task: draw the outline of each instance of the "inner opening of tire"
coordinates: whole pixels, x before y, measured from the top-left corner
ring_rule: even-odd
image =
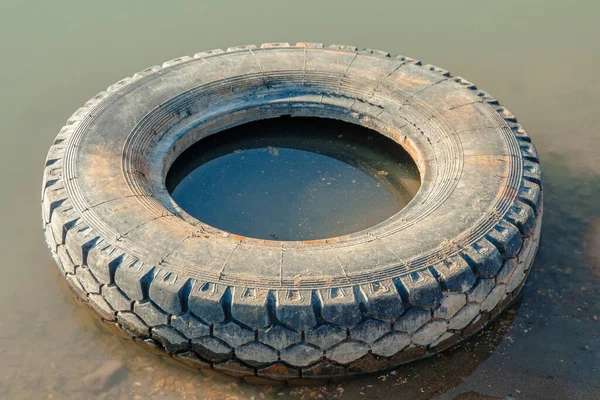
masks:
[[[209,225],[235,234],[262,239],[279,240],[312,240],[333,237],[360,231],[383,221],[395,214],[408,204],[420,188],[420,176],[417,166],[411,157],[400,145],[378,133],[362,126],[338,120],[312,117],[281,117],[251,122],[214,134],[199,141],[187,149],[174,162],[166,175],[166,186],[174,201],[190,215]]]

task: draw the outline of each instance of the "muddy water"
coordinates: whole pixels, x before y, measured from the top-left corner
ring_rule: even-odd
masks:
[[[0,3],[1,105],[2,218],[0,243],[3,259],[0,287],[0,398],[107,398],[295,398],[310,397],[445,399],[511,398],[536,399],[596,399],[600,397],[600,267],[598,263],[600,199],[600,80],[597,75],[600,53],[597,17],[600,5],[592,0],[574,2],[535,0],[425,2],[307,1],[288,4],[280,2],[213,2],[105,1],[92,3],[71,1],[58,2],[26,1]],[[443,67],[474,82],[497,97],[519,117],[533,137],[542,158],[544,172],[545,213],[541,247],[521,305],[484,333],[457,349],[387,374],[323,388],[257,388],[225,382],[174,367],[103,330],[89,312],[75,301],[59,277],[42,239],[39,214],[39,190],[44,156],[59,128],[73,111],[100,90],[127,75],[164,60],[206,49],[280,40],[341,42],[406,54]],[[113,373],[105,383],[101,380],[102,373]]]

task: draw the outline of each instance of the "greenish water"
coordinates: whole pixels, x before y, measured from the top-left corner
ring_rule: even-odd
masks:
[[[0,398],[15,399],[48,398],[114,399],[147,398],[184,399],[224,398],[310,398],[340,396],[344,398],[477,399],[486,396],[531,399],[600,399],[600,201],[600,139],[599,126],[600,82],[597,71],[600,64],[599,5],[597,1],[431,1],[409,2],[326,1],[283,2],[109,1],[98,2],[54,1],[0,2],[1,106],[1,168],[3,179],[1,240],[3,263],[0,284]],[[117,80],[162,61],[204,50],[246,43],[313,41],[376,48],[417,58],[463,76],[498,98],[527,127],[541,155],[544,178],[544,225],[540,250],[525,290],[522,304],[481,335],[459,348],[388,374],[312,390],[299,388],[269,389],[227,383],[175,367],[102,329],[86,309],[76,302],[56,271],[45,245],[40,227],[40,188],[43,163],[48,148],[67,117],[92,96]],[[112,359],[124,365],[115,380],[102,391],[91,394],[82,379]]]

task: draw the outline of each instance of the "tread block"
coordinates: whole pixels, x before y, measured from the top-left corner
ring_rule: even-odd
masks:
[[[48,163],[45,165],[49,165],[48,162],[52,160],[59,160],[64,158],[66,146],[64,142],[59,145],[54,145],[50,147],[47,157]],[[65,125],[58,134],[70,135],[74,130],[71,126]]]
[[[432,343],[438,338],[445,333],[448,327],[448,322],[444,320],[434,320],[427,323],[420,328],[414,332],[411,340],[414,344],[422,346],[430,345]]]
[[[322,349],[326,349],[346,339],[347,335],[346,330],[339,327],[332,326],[326,325],[321,325],[316,328],[310,331],[305,333],[305,341],[318,347]]]
[[[42,191],[42,201],[44,201],[46,190],[61,181],[62,177],[62,164],[63,166],[62,160],[57,160],[49,166],[48,164],[44,170],[43,176]]]
[[[439,319],[444,319],[448,320],[454,316],[467,302],[467,296],[462,293],[444,293],[444,296],[442,300],[439,308],[434,311],[434,318]]]
[[[281,290],[275,292],[275,308],[277,318],[282,322],[297,329],[302,330],[310,329],[317,324],[316,317],[314,311],[312,299],[312,292],[309,290]]]
[[[143,302],[136,302],[133,307],[134,311],[148,326],[153,327],[161,325],[168,325],[168,316],[161,311],[150,301],[145,301]]]
[[[389,323],[377,320],[371,319],[367,319],[367,320],[358,325],[350,330],[350,338],[355,340],[359,340],[368,344],[371,344],[386,334],[390,332],[391,328]]]
[[[520,231],[513,225],[501,219],[486,236],[487,239],[494,244],[505,258],[515,257],[521,248],[523,241]]]
[[[527,180],[523,180],[520,187],[517,195],[519,199],[527,204],[532,207],[537,214],[539,214],[540,210],[542,196],[541,195],[541,187],[537,184]]]
[[[101,291],[102,295],[111,306],[111,307],[117,311],[127,311],[131,310],[132,306],[132,301],[127,298],[120,290],[116,285],[104,285]]]
[[[71,229],[66,230],[66,234],[65,245],[71,257],[76,265],[87,265],[87,259],[89,252],[94,246],[99,245],[103,240],[98,236],[88,227],[82,224],[78,224]]]
[[[440,351],[446,348],[457,341],[461,338],[460,334],[451,332],[445,332],[429,346],[431,350],[436,351]]]
[[[45,240],[50,250],[55,253],[57,250],[58,245],[58,241],[55,239],[53,231],[50,226],[45,225],[44,228]]]
[[[362,54],[367,55],[371,55],[381,57],[391,57],[391,54],[388,52],[380,50],[367,48],[359,52]]]
[[[108,92],[113,92],[118,90],[122,88],[130,83],[134,81],[133,77],[126,77],[117,82],[110,86],[105,90]],[[84,115],[87,111],[82,109],[82,117],[79,119],[83,119],[85,117]]]
[[[507,296],[506,291],[506,286],[503,284],[499,284],[492,290],[486,298],[481,304],[481,312],[488,312],[494,309],[498,303],[502,300]]]
[[[331,45],[327,48],[338,50],[340,50],[356,52],[358,51],[358,47],[349,45],[339,45],[333,44],[335,45]]]
[[[529,236],[524,239],[522,248],[517,258],[518,258],[519,262],[522,262],[529,266],[531,265],[535,256],[535,252],[537,251],[537,238],[533,236]]]
[[[249,288],[239,288],[237,287],[232,289],[231,317],[252,328],[257,329],[265,328],[271,324],[268,313],[268,306],[267,308],[269,294],[268,290]]]
[[[352,288],[346,287],[341,288],[321,289],[316,291],[321,304],[321,312],[323,319],[331,323],[342,326],[349,327],[356,325],[360,320],[362,316],[361,312]]]
[[[516,290],[526,277],[527,266],[524,262],[519,262],[516,269],[513,272],[506,284],[507,293],[511,293]]]
[[[448,328],[452,330],[459,330],[465,327],[479,315],[480,311],[480,305],[475,303],[467,303],[449,322]]]
[[[524,141],[531,141],[531,139],[524,127],[521,124],[509,121],[508,124],[519,142]]]
[[[145,324],[143,320],[133,313],[131,312],[117,312],[117,320],[122,327],[130,336],[141,337],[148,337],[150,334],[150,328]]]
[[[471,288],[475,282],[475,276],[470,266],[464,258],[460,256],[453,256],[445,259],[439,263],[431,267],[435,276],[441,281],[443,288],[447,291],[462,293],[465,292]]]
[[[235,349],[235,354],[239,359],[252,366],[258,367],[275,362],[278,358],[277,351],[270,347],[258,342],[251,342]]]
[[[233,347],[237,347],[252,341],[254,340],[254,332],[243,327],[233,322],[226,322],[228,323],[215,325],[213,329],[213,335],[221,340],[226,343]]]
[[[228,48],[226,52],[243,51],[254,49],[258,48],[257,47],[256,45],[250,44],[252,45],[247,45],[233,46]]]
[[[282,350],[287,347],[293,344],[301,341],[301,335],[297,332],[286,328],[280,325],[275,325],[264,331],[259,332],[259,340],[264,343],[278,350]]]
[[[452,80],[460,84],[466,88],[471,90],[475,90],[477,89],[476,85],[469,81],[459,76],[456,76],[452,78]]]
[[[194,352],[205,359],[214,362],[218,362],[225,361],[231,358],[233,351],[227,344],[213,337],[203,337],[191,340],[191,346]]]
[[[408,346],[411,342],[411,336],[408,334],[396,332],[392,332],[384,336],[375,342],[371,347],[373,353],[386,357],[390,357],[396,354],[401,351]]]
[[[191,339],[197,338],[202,336],[206,336],[210,334],[210,327],[189,313],[184,314],[172,316],[170,324],[182,334],[188,338]]]
[[[365,304],[368,311],[371,315],[382,318],[394,318],[400,315],[404,310],[404,308],[401,297],[392,279],[385,279],[387,280],[378,281],[366,284],[360,285],[360,292],[365,300]]]
[[[437,307],[442,297],[442,292],[439,284],[430,270],[421,270],[412,272],[400,277],[400,281],[405,289],[407,293],[408,302],[414,306],[429,308]]]
[[[322,350],[312,346],[303,343],[299,343],[282,351],[281,354],[281,360],[291,365],[302,367],[307,366],[321,359],[323,352]]]
[[[188,339],[181,335],[178,331],[171,327],[167,326],[160,326],[151,329],[151,336],[157,341],[165,348],[168,353],[172,353],[185,350],[189,348]]]
[[[65,246],[62,245],[57,247],[57,251],[56,254],[60,262],[60,266],[62,267],[64,273],[74,274],[76,267],[67,250]]]
[[[513,273],[516,269],[518,265],[519,260],[516,258],[512,258],[505,261],[503,265],[496,278],[496,283],[498,284],[502,283],[507,284],[508,280]]]
[[[132,300],[142,300],[146,297],[147,289],[154,272],[154,266],[142,262],[136,259],[125,259],[118,269],[116,269],[114,276],[115,284]]]
[[[538,163],[539,161],[539,157],[537,151],[532,143],[528,141],[523,140],[519,140],[519,138],[517,138],[519,142],[519,146],[521,151],[522,156],[527,160],[529,160]]]
[[[512,207],[511,207],[506,215],[506,218],[509,222],[517,227],[523,236],[527,236],[532,232],[535,227],[536,223],[536,217],[535,212],[529,205],[524,202],[517,200]]]
[[[412,333],[418,329],[426,323],[432,319],[431,311],[427,310],[413,309],[409,310],[403,315],[396,320],[394,326],[394,330],[403,332]]]
[[[162,69],[162,67],[160,66],[154,65],[156,66],[149,67],[143,70],[138,72],[133,75],[133,78],[137,80],[137,79],[153,74],[153,73]]]
[[[203,58],[214,55],[223,53],[226,52],[221,49],[214,49],[212,50],[201,52],[194,54],[194,58]]]
[[[451,76],[450,72],[446,70],[436,66],[429,64],[428,64],[424,66],[424,67],[429,70],[437,73],[440,74],[445,77],[449,77]]]
[[[92,247],[87,255],[87,265],[92,271],[94,275],[101,283],[106,284],[112,283],[114,280],[114,274],[119,265],[123,262],[125,255],[124,253],[119,251],[114,247],[110,245],[106,246],[103,244],[99,244]]]
[[[205,282],[195,282],[192,286],[188,299],[188,309],[196,316],[206,322],[212,324],[221,322],[225,320],[225,314],[223,308],[223,304],[227,291],[227,287],[223,285]]]
[[[261,44],[260,48],[281,48],[290,47],[290,44],[286,42],[282,42],[278,43],[265,43]]]
[[[297,44],[296,42],[296,47],[318,48],[323,48],[324,46],[324,44],[323,43],[305,42],[298,42]]]
[[[505,121],[516,122],[517,122],[517,120],[513,113],[503,106],[497,105],[495,109],[502,117]]]
[[[489,240],[483,238],[464,250],[464,255],[470,265],[478,275],[485,276],[492,276],[496,274],[502,266],[503,260],[502,256],[498,250]]]
[[[89,294],[88,298],[90,306],[106,321],[115,321],[116,317],[115,316],[115,311],[105,299],[99,294]]]
[[[80,219],[74,212],[69,204],[65,201],[61,201],[52,212],[52,214],[49,226],[52,231],[53,236],[59,245],[64,244],[66,239],[67,231],[71,229],[79,223]]]
[[[341,364],[346,364],[356,360],[362,357],[367,353],[369,349],[367,345],[363,343],[354,341],[345,341],[327,351],[326,353],[326,357],[331,360]]]
[[[183,56],[164,62],[162,65],[163,68],[167,68],[172,66],[175,65],[180,64],[187,61],[191,60],[192,58],[188,56]]]
[[[76,276],[79,281],[87,293],[100,294],[100,284],[95,278],[91,272],[88,267],[78,267],[76,271]]]
[[[178,314],[182,312],[183,308],[182,303],[182,299],[188,296],[184,292],[188,290],[189,279],[182,279],[174,273],[157,268],[154,273],[154,277],[149,286],[148,296],[155,304],[167,313]]]
[[[539,163],[527,160],[523,160],[523,178],[536,184],[541,185],[541,177],[542,173],[541,168]]]
[[[492,105],[499,105],[499,103],[497,99],[486,92],[481,90],[478,90],[477,95],[486,103]]]
[[[495,285],[495,278],[480,278],[476,284],[467,294],[468,302],[472,302],[479,303],[483,302],[490,292],[491,292]]]

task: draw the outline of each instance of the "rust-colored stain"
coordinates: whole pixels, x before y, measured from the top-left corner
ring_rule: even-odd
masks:
[[[317,239],[315,240],[307,240],[301,241],[301,245],[306,246],[323,245],[327,244],[327,241],[323,239]]]
[[[469,155],[464,157],[464,165],[471,165],[482,166],[492,168],[496,168],[500,164],[506,164],[507,162],[506,156],[500,155],[488,155],[482,154],[484,155]]]
[[[401,73],[401,79],[397,80],[395,83],[403,86],[412,88],[417,87],[427,86],[432,84],[433,82],[429,80],[418,77],[413,76],[399,72],[398,71],[399,76]]]
[[[271,366],[264,369],[263,372],[265,375],[276,376],[284,376],[288,375],[290,371],[285,365],[281,364],[277,364]]]

